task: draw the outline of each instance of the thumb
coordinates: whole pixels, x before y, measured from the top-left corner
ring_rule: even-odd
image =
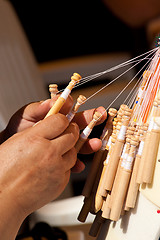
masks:
[[[27,105],[24,110],[23,114],[23,118],[24,118],[33,122],[36,122],[42,120],[46,115],[52,106],[54,104],[55,100],[48,99],[46,100],[41,102],[37,102]]]

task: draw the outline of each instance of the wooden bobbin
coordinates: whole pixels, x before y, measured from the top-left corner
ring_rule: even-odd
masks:
[[[49,86],[49,90],[51,98],[52,99],[55,95],[56,97],[56,95],[58,92],[58,85],[56,84],[50,84]]]
[[[127,159],[130,149],[130,145],[131,137],[133,136],[129,135],[126,138],[126,142],[121,156],[118,166],[116,174],[113,185],[110,198],[109,205],[110,210],[112,206],[112,199],[114,199],[118,190],[119,186],[119,182],[121,177],[122,170]]]
[[[143,182],[146,183],[152,183],[153,176],[156,162],[157,155],[159,146],[160,138],[160,125],[158,121],[156,124],[156,118],[157,120],[160,116],[160,113],[158,118],[158,110],[155,115],[157,116],[153,118],[153,126],[150,133],[150,137],[151,141],[150,142],[149,151],[147,151],[145,163],[144,167],[143,178]]]
[[[104,164],[100,180],[98,187],[97,193],[97,197],[95,203],[95,208],[97,209],[101,208],[101,202],[99,202],[99,198],[98,195],[105,197],[107,196],[107,192],[105,186],[106,180],[108,173],[108,164],[110,161],[110,159],[114,150],[114,148],[116,140],[115,136],[112,136],[111,139],[111,147],[108,153],[106,160],[105,159]]]
[[[135,206],[138,193],[139,187],[140,184],[139,184],[136,182],[137,176],[138,171],[141,157],[142,151],[141,149],[143,148],[144,138],[144,132],[141,128],[141,132],[139,148],[137,153],[135,159],[133,170],[130,182],[128,191],[126,199],[125,208],[134,208]]]
[[[133,162],[136,149],[136,148],[138,144],[138,139],[133,137],[132,136],[131,142],[131,146],[128,158],[127,157],[127,161],[125,165],[121,171],[119,182],[119,185],[115,194],[114,198],[112,198],[111,204],[112,204],[111,208],[110,219],[114,221],[117,221],[120,217],[124,203],[127,192],[128,187],[131,174],[131,171]]]
[[[75,105],[72,110],[68,113],[66,117],[67,117],[69,121],[70,123],[79,109],[80,106],[85,103],[86,99],[86,97],[82,95],[79,95],[79,96]]]
[[[76,113],[81,105],[85,103],[86,99],[87,98],[83,95],[79,95],[79,98],[78,96],[77,101],[74,107],[73,111]]]
[[[56,101],[52,107],[49,111],[46,116],[47,117],[54,114],[58,113],[64,104],[69,95],[71,91],[77,82],[78,83],[80,81],[81,77],[78,73],[74,73],[72,77],[71,76],[71,80],[68,85],[57,100]]]
[[[103,202],[102,211],[102,217],[106,219],[110,219],[110,213],[111,209],[110,206],[111,194],[108,194],[105,201]]]
[[[142,159],[142,155],[144,150],[144,145],[146,148],[147,146],[147,145],[145,146],[146,138],[146,137],[148,126],[143,126],[142,131],[143,129],[143,137],[141,137],[140,147],[139,149],[138,156],[137,156],[139,159],[139,163],[136,179],[137,184],[142,184],[143,182],[143,174],[145,161],[145,157],[144,154]]]
[[[99,112],[97,110],[93,116],[93,119],[92,120],[88,125],[83,131],[80,136],[79,139],[76,144],[75,147],[78,153],[79,151],[82,147],[84,143],[85,143],[93,128],[102,117],[102,114]]]
[[[106,220],[102,217],[102,213],[100,210],[96,215],[96,216],[92,225],[90,229],[89,234],[90,236],[95,237],[98,235],[98,231],[99,232],[102,225],[105,221]]]
[[[79,214],[77,219],[81,222],[85,222],[88,215],[90,211],[93,199],[93,195],[92,194],[87,198],[86,196],[84,199],[84,203]]]
[[[119,133],[116,140],[114,150],[108,165],[108,173],[105,180],[105,189],[109,191],[111,191],[113,184],[117,169],[119,161],[123,148],[125,142],[125,138],[128,124],[129,124],[130,117],[131,115],[131,111],[127,111],[129,110],[127,109],[124,114],[125,114],[123,118],[122,119],[122,125]]]
[[[150,149],[150,145],[152,141],[151,136],[151,131],[153,127],[153,118],[151,117],[149,124],[148,129],[146,133],[144,133],[145,137],[144,146],[143,145],[143,150],[140,163],[138,172],[137,177],[137,183],[142,184],[143,182],[143,175],[145,170],[143,169],[145,169],[145,165],[147,161],[149,152],[148,149]],[[154,101],[153,108],[153,113],[152,111],[153,116],[156,116],[157,112],[157,109],[158,105],[156,101]]]
[[[103,159],[103,155],[105,151],[105,147],[104,149],[101,149],[95,153],[93,159],[91,167],[86,180],[82,193],[83,196],[88,197],[89,197],[93,188],[94,183],[100,167],[101,166],[101,162],[105,159]]]
[[[108,131],[106,134],[106,131],[112,130],[109,132],[112,132],[113,128],[113,120],[117,113],[117,110],[113,108],[110,108],[108,112],[108,118],[106,122],[106,124],[103,130],[102,134],[100,138],[101,138],[102,140],[107,133],[108,139],[111,134],[109,136]]]
[[[143,80],[141,87],[144,88],[146,84],[146,80],[148,80],[151,76],[153,73],[151,71],[147,70],[146,69],[143,73],[143,78],[144,82]]]

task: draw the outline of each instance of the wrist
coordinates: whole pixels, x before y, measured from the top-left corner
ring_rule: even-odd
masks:
[[[11,240],[15,239],[15,238],[22,223],[25,218],[26,217],[18,206],[15,200],[11,198],[13,197],[12,196],[11,192],[3,190],[0,193],[0,236],[2,236],[3,240]],[[7,226],[9,227],[6,227]]]

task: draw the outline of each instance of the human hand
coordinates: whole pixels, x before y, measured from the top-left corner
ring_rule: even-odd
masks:
[[[52,99],[48,99],[44,101],[39,102],[35,102],[22,107],[22,108],[17,111],[11,118],[6,128],[3,132],[2,136],[1,143],[6,140],[14,134],[18,132],[22,131],[28,128],[33,126],[36,123],[44,118],[54,103],[58,97],[59,96],[56,96]],[[65,115],[69,112],[73,104],[73,101],[70,95],[66,102],[62,108],[60,112],[64,114]]]
[[[70,174],[70,170],[75,164],[77,156],[76,150],[73,148],[78,139],[79,131],[77,124],[73,123],[69,125],[67,118],[61,114],[57,114],[43,120],[33,127],[16,134],[9,139],[0,146],[0,157],[1,161],[0,176],[0,190],[2,190],[1,196],[10,201],[15,203],[21,214],[26,215],[54,199],[63,191],[69,180]]]
[[[46,100],[46,101],[32,103],[28,105],[23,107],[15,113],[11,119],[10,120],[8,125],[4,132],[4,140],[5,140],[17,132],[20,132],[28,128],[33,126],[36,123],[44,118],[48,112],[51,107],[54,103],[58,96],[54,97],[56,98]],[[85,128],[89,123],[92,119],[95,111],[95,109],[90,109],[92,110],[87,110],[79,113],[74,117],[73,122],[76,122],[80,128],[81,129]],[[88,154],[94,152],[96,152],[101,146],[101,140],[97,138],[93,138],[95,139],[88,139],[82,148],[80,152],[84,154]],[[60,111],[65,115],[69,112],[73,104],[73,100],[70,95],[69,97]],[[72,171],[76,172],[80,172],[84,170],[85,166],[81,161],[77,160],[76,164],[72,170]],[[103,122],[106,118],[106,113],[104,108],[100,106],[97,110],[101,112],[103,115],[102,119],[97,123],[99,124]]]

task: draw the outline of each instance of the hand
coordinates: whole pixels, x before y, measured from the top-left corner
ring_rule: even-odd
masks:
[[[67,118],[61,114],[56,114],[41,121],[33,127],[25,130],[16,134],[6,141],[0,146],[0,159],[1,163],[0,174],[0,214],[4,219],[0,224],[0,236],[4,225],[6,230],[7,220],[13,220],[9,223],[11,227],[17,219],[23,220],[22,217],[24,218],[33,211],[54,199],[63,191],[69,180],[70,174],[70,169],[75,165],[77,154],[74,146],[79,136],[79,129],[76,123],[69,124]]]
[[[33,126],[36,123],[44,118],[51,107],[54,103],[58,96],[56,96],[53,100],[49,99],[45,101],[33,103],[23,107],[13,115],[9,122],[9,123],[3,133],[3,141],[0,142],[2,142],[7,139],[14,134],[18,132],[20,132],[28,128]],[[74,117],[73,122],[76,122],[80,128],[80,129],[84,129],[89,123],[92,119],[95,111],[95,109],[90,109],[92,110],[87,110],[79,113]],[[99,150],[101,146],[101,140],[97,138],[93,138],[95,139],[88,139],[82,148],[80,152],[84,154],[89,154],[95,152]],[[70,95],[69,97],[64,105],[61,110],[61,111],[65,116],[71,109],[73,104],[73,100]],[[78,173],[84,170],[85,166],[81,161],[77,160],[76,164],[72,170],[73,171]],[[101,112],[103,116],[101,120],[98,124],[102,123],[106,118],[106,112],[104,108],[100,106],[97,110]]]
[[[1,143],[6,140],[14,134],[18,132],[22,131],[32,126],[36,123],[44,118],[58,97],[57,95],[56,97],[52,99],[48,99],[44,101],[32,103],[27,105],[23,107],[14,114],[11,118],[5,130],[2,132],[1,136]],[[61,112],[62,113],[65,115],[69,112],[73,104],[73,101],[71,97],[69,97],[66,102],[64,106],[62,107]]]

